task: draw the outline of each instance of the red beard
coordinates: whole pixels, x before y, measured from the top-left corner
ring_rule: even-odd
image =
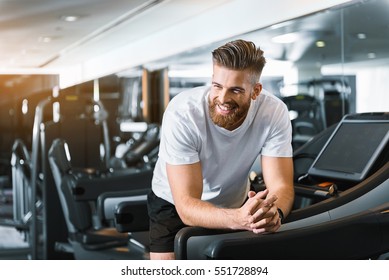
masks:
[[[222,104],[234,109],[233,113],[226,115],[222,115],[217,112],[216,106],[220,105],[220,101],[219,103],[216,99],[213,101],[209,100],[209,108],[210,116],[212,120],[215,124],[228,130],[232,130],[238,127],[243,121],[249,109],[250,103],[250,101],[247,103],[240,106],[238,104],[231,102]]]

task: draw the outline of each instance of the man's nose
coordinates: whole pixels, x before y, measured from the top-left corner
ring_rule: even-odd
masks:
[[[218,98],[221,104],[226,103],[229,99],[229,94],[227,90],[225,89],[224,89],[220,91],[219,94]]]

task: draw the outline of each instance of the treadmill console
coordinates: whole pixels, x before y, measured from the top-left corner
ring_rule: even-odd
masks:
[[[357,183],[366,178],[374,165],[383,155],[388,153],[387,148],[389,140],[389,113],[368,113],[360,114],[346,115],[337,126],[332,134],[312,164],[308,171],[308,176],[325,181]]]

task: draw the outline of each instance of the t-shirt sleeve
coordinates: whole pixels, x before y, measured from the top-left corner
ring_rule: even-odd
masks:
[[[183,116],[179,116],[172,112],[165,112],[163,119],[162,126],[160,146],[159,151],[159,155],[166,163],[174,165],[191,164],[199,161],[198,148],[198,143],[196,135],[198,134],[192,126],[190,121],[186,120]]]
[[[262,155],[274,157],[292,157],[293,153],[292,146],[292,130],[291,123],[288,112],[287,108],[284,104],[280,103],[272,115],[270,131],[268,137],[265,142],[261,152]]]

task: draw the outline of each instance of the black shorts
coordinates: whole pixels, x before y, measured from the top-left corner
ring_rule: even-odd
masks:
[[[148,195],[148,212],[150,220],[150,252],[162,253],[169,252],[174,252],[174,240],[177,233],[180,229],[186,226],[182,221],[179,216],[174,205],[158,197],[151,191]]]

